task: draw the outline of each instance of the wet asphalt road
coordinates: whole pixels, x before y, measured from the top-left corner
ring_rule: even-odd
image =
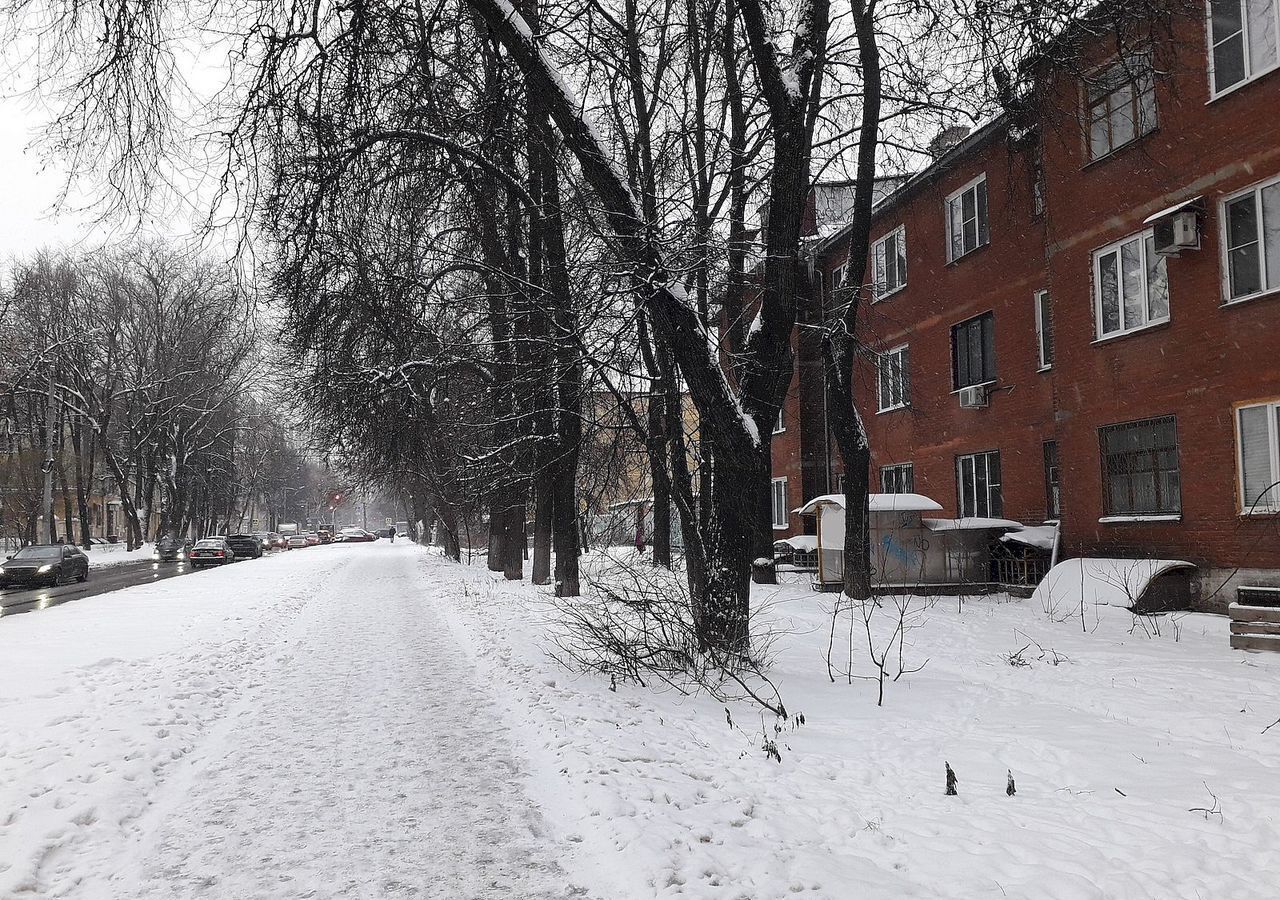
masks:
[[[185,561],[171,561],[163,562],[141,561],[95,569],[91,567],[88,580],[82,584],[75,583],[57,587],[23,588],[7,588],[0,591],[0,618],[48,608],[76,600],[133,586],[188,574],[194,569]]]

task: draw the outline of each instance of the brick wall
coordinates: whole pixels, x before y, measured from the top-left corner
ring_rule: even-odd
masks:
[[[1239,566],[1262,578],[1280,568],[1280,538],[1274,516],[1241,516],[1234,415],[1241,403],[1280,398],[1280,292],[1224,306],[1221,197],[1280,173],[1280,72],[1272,72],[1210,103],[1204,22],[1196,16],[1178,21],[1171,38],[1158,49],[1159,68],[1172,74],[1156,84],[1158,127],[1153,132],[1092,163],[1080,121],[1080,84],[1066,77],[1046,84],[1040,128],[1046,185],[1045,212],[1032,214],[1034,140],[1013,141],[1003,121],[979,132],[876,210],[873,239],[905,224],[908,270],[906,288],[866,307],[863,332],[880,351],[909,344],[912,404],[906,409],[877,413],[874,366],[865,360],[856,372],[873,451],[872,484],[878,484],[880,466],[912,462],[916,488],[957,516],[956,456],[990,449],[1001,452],[1004,516],[1034,522],[1047,515],[1043,443],[1057,441],[1061,468],[1063,535],[1070,553],[1181,557],[1202,566],[1201,595],[1209,596]],[[1167,260],[1170,320],[1143,331],[1099,341],[1094,309],[1093,251],[1143,230],[1144,218],[1197,195],[1204,198],[1200,248]],[[1173,522],[1105,522],[1099,427],[1162,415],[1176,415],[1182,516]],[[995,317],[996,380],[987,409],[961,409],[952,384],[951,326],[989,310]],[[949,194],[985,172],[990,208],[990,244],[954,261],[947,260],[944,203]],[[774,445],[775,474],[802,477],[807,449],[827,465],[825,445],[790,436],[795,421],[821,422],[822,407],[793,382],[787,432]],[[1054,366],[1039,372],[1034,295],[1047,289],[1053,304]],[[825,288],[844,255],[838,239],[826,242],[818,253]],[[798,370],[821,379],[802,345]],[[821,424],[798,430],[824,434]]]

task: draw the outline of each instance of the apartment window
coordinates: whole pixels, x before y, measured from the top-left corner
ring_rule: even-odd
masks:
[[[994,339],[994,314],[989,312],[952,327],[953,384],[956,390],[973,385],[993,382],[996,378]]]
[[[909,350],[905,345],[878,356],[877,360],[878,378],[878,408],[881,412],[901,408],[910,404]]]
[[[987,186],[984,175],[980,177],[949,197],[946,202],[949,260],[953,261],[989,243],[989,232]]]
[[[1038,369],[1043,370],[1051,368],[1054,360],[1054,350],[1052,326],[1052,310],[1050,296],[1047,291],[1039,291],[1034,298],[1034,307],[1038,354]]]
[[[1267,291],[1280,289],[1280,179],[1250,189],[1225,201],[1223,220],[1225,232],[1225,265],[1228,301],[1244,299]]]
[[[1002,501],[1000,455],[997,450],[957,457],[957,481],[959,496],[959,509],[961,517],[1001,517],[1003,510]]]
[[[1280,60],[1278,37],[1280,33],[1280,5],[1274,0],[1210,0],[1210,19],[1211,41],[1210,65],[1213,90],[1215,95],[1275,68]]]
[[[1180,476],[1175,416],[1167,416],[1103,427],[1100,431],[1104,484],[1104,508],[1108,516],[1130,516],[1175,515],[1180,513]]]
[[[1059,518],[1061,513],[1060,469],[1058,445],[1056,441],[1046,441],[1043,445],[1043,454],[1045,478],[1046,500],[1046,518],[1053,519]]]
[[[1148,133],[1156,128],[1156,112],[1152,66],[1149,56],[1134,56],[1117,62],[1094,77],[1087,89],[1087,112],[1090,158],[1095,160]]]
[[[1032,193],[1032,216],[1038,218],[1045,213],[1047,187],[1043,159],[1042,148],[1038,142],[1033,152],[1031,161]]]
[[[1247,513],[1280,511],[1280,451],[1280,402],[1274,401],[1269,403],[1240,408],[1237,412],[1237,420],[1240,476],[1241,482],[1242,510]]]
[[[773,434],[778,434],[785,431],[785,421],[784,416],[785,402],[784,400],[784,405],[779,408],[777,417],[773,429]]]
[[[845,279],[848,267],[847,263],[843,263],[832,271],[831,276],[831,289],[833,294],[843,286]]]
[[[788,525],[787,477],[772,479],[772,524],[775,529],[785,529]]]
[[[899,464],[881,467],[880,473],[881,487],[881,492],[891,494],[912,493],[914,489],[913,464],[909,463]]]
[[[875,290],[877,299],[881,299],[905,287],[907,274],[905,226],[902,226],[874,243],[873,256],[875,279]]]
[[[1099,339],[1135,330],[1170,319],[1169,294],[1165,258],[1155,253],[1153,233],[1149,230],[1095,252],[1095,312]]]

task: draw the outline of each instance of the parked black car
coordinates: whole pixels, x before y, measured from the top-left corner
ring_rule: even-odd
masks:
[[[189,543],[173,537],[166,537],[157,541],[153,555],[154,559],[161,561],[178,561],[186,558]]]
[[[33,545],[21,549],[0,565],[0,587],[47,584],[53,586],[74,581],[83,582],[88,580],[89,559],[79,548],[72,545]]]
[[[262,557],[263,547],[261,540],[253,534],[235,534],[227,537],[226,542],[234,552],[236,557],[244,559]]]

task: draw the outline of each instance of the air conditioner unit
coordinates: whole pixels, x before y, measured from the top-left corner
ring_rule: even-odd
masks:
[[[971,409],[976,408],[984,408],[988,406],[988,399],[989,393],[986,385],[975,385],[963,388],[959,392],[959,400],[961,408]]]
[[[1200,249],[1200,240],[1198,214],[1194,208],[1186,208],[1153,222],[1153,232],[1155,251],[1160,256],[1178,256],[1182,250]]]

